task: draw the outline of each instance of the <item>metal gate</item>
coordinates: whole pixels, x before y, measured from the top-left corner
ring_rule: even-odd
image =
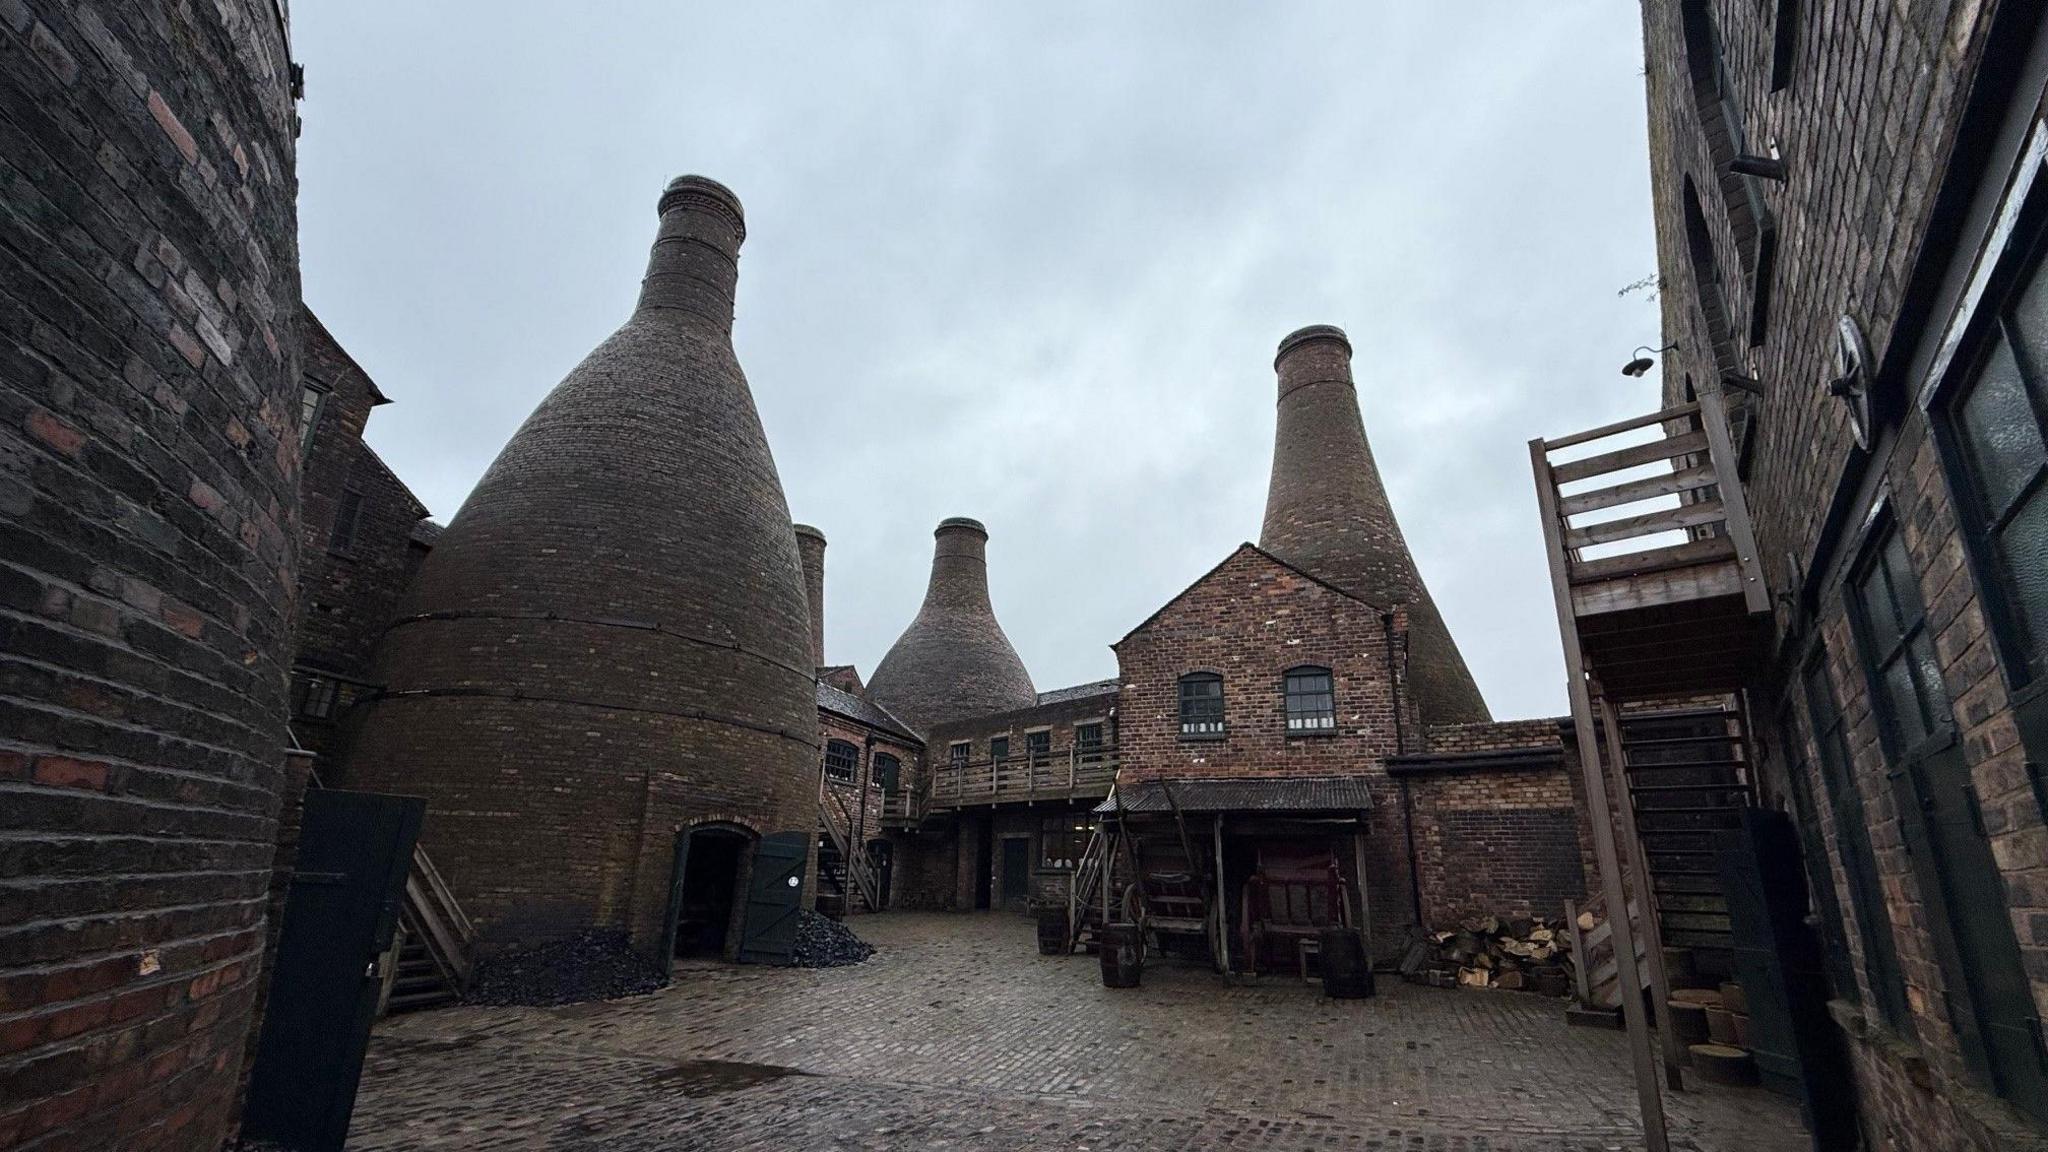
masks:
[[[794,944],[803,891],[803,880],[810,849],[810,834],[793,830],[765,836],[756,845],[748,890],[738,960],[750,963],[788,964]]]
[[[305,794],[296,868],[285,904],[269,995],[257,1048],[243,1124],[244,1135],[303,1152],[341,1149],[346,1136],[379,993],[378,956],[390,947],[398,921],[404,885],[426,804],[423,799],[315,788]]]

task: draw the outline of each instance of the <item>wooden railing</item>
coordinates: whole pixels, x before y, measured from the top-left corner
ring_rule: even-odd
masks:
[[[997,761],[942,762],[933,767],[927,804],[932,809],[1049,799],[1062,799],[1107,796],[1119,766],[1114,753],[1107,751],[1070,750],[1063,754],[1050,753],[1034,757],[1028,754]]]
[[[1533,445],[1549,546],[1559,551],[1576,610],[1582,615],[1633,606],[1646,597],[1663,601],[1740,593],[1752,601],[1751,612],[1769,608],[1727,428],[1722,397],[1710,391],[1693,402]],[[1664,572],[1677,573],[1670,588],[1622,587],[1613,583]],[[1555,463],[1553,454],[1592,445],[1604,450]],[[1600,443],[1654,428],[1660,435],[1645,442]],[[1652,502],[1665,506],[1617,516],[1611,513]]]
[[[471,955],[475,930],[423,847],[416,846],[405,886],[404,922],[407,932],[420,938],[449,988],[459,996],[467,987],[471,973]]]

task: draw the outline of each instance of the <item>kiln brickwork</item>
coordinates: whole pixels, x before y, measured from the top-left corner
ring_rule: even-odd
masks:
[[[738,252],[745,230],[737,198],[710,180],[682,177],[659,200],[660,228],[634,315],[556,388],[510,441],[441,536],[380,649],[378,668],[388,690],[371,705],[349,751],[351,782],[428,797],[424,841],[488,944],[553,936],[594,925],[628,928],[637,946],[652,951],[662,932],[679,827],[717,819],[763,834],[816,827],[818,714],[800,556],[771,454],[730,340]]]
[[[868,680],[868,695],[921,733],[952,720],[1029,706],[1037,701],[1030,677],[995,617],[988,590],[986,552],[988,533],[980,521],[953,517],[938,525],[930,582],[917,617],[884,656]]]
[[[0,4],[0,459],[0,940],[0,1147],[215,1149],[230,1129],[243,1048],[251,1031],[283,774],[284,706],[297,553],[298,404],[295,119],[284,28],[277,7],[260,2],[92,4],[50,1]]]
[[[1731,373],[1757,381],[1743,481],[1760,549],[1777,594],[1775,661],[1751,686],[1752,704],[1780,717],[1766,799],[1791,809],[1826,855],[1808,869],[1835,899],[1816,902],[1845,956],[1833,992],[1854,1061],[1866,1136],[1879,1149],[2035,1148],[2048,1130],[2037,1023],[2048,1009],[2048,794],[2027,769],[2048,757],[2048,729],[2039,724],[2032,633],[1997,594],[2005,568],[1963,397],[2023,394],[2019,369],[1979,391],[2001,330],[2021,341],[2014,301],[2036,273],[2039,155],[2031,155],[2048,57],[2039,7],[2019,4],[1860,5],[1832,2],[1756,6],[1704,0],[1662,0],[1644,5],[1651,152],[1666,344],[1664,392],[1672,402]],[[1926,707],[1931,739],[1899,737],[1899,694],[1878,690],[1882,639],[1855,591],[1891,543],[1901,603],[1925,605],[1913,699]],[[2048,460],[2022,403],[2003,423],[2012,467],[2033,468]],[[1740,153],[1783,156],[1784,181],[1734,175],[1729,162]],[[1823,385],[1839,377],[1871,401],[1861,437],[1855,408]],[[1842,357],[1844,318],[1868,348],[1860,375]],[[1982,833],[1959,823],[1921,815],[1979,808]]]
[[[1342,330],[1327,324],[1300,329],[1282,340],[1275,363],[1279,384],[1273,464],[1260,546],[1372,603],[1405,606],[1413,623],[1410,671],[1422,715],[1435,722],[1487,720],[1487,708],[1413,561],[1380,478],[1363,425],[1351,367],[1352,349]]]

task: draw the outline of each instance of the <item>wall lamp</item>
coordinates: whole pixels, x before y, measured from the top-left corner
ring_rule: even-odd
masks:
[[[1653,349],[1647,346],[1639,346],[1635,349],[1636,357],[1621,368],[1622,374],[1629,377],[1642,377],[1655,363],[1653,356],[1678,348],[1679,344],[1675,341],[1673,344]]]

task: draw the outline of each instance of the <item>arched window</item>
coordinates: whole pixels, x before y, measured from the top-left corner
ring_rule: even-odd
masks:
[[[875,779],[882,794],[887,796],[896,794],[900,786],[900,761],[893,755],[886,753],[876,753],[873,762]]]
[[[1225,733],[1225,721],[1222,677],[1216,673],[1198,672],[1185,675],[1179,680],[1179,701],[1180,735],[1184,738],[1221,738]]]
[[[1740,367],[1739,356],[1733,342],[1733,333],[1723,280],[1703,209],[1693,180],[1687,175],[1682,182],[1682,204],[1687,252],[1696,294],[1704,317],[1717,372],[1736,374]]]
[[[1336,731],[1332,675],[1327,667],[1303,666],[1288,671],[1285,675],[1285,700],[1287,732],[1291,735]]]
[[[1754,178],[1734,172],[1731,166],[1737,157],[1750,152],[1722,41],[1707,0],[1682,0],[1680,15],[1695,115],[1705,137],[1714,174],[1727,214],[1729,229],[1750,288],[1751,308],[1746,329],[1750,347],[1764,342],[1776,250],[1775,218],[1763,201]],[[1731,320],[1726,327],[1731,334],[1738,329]]]
[[[830,780],[842,782],[852,782],[857,774],[859,759],[859,749],[851,743],[840,740],[831,740],[826,745],[824,763],[825,776]]]

